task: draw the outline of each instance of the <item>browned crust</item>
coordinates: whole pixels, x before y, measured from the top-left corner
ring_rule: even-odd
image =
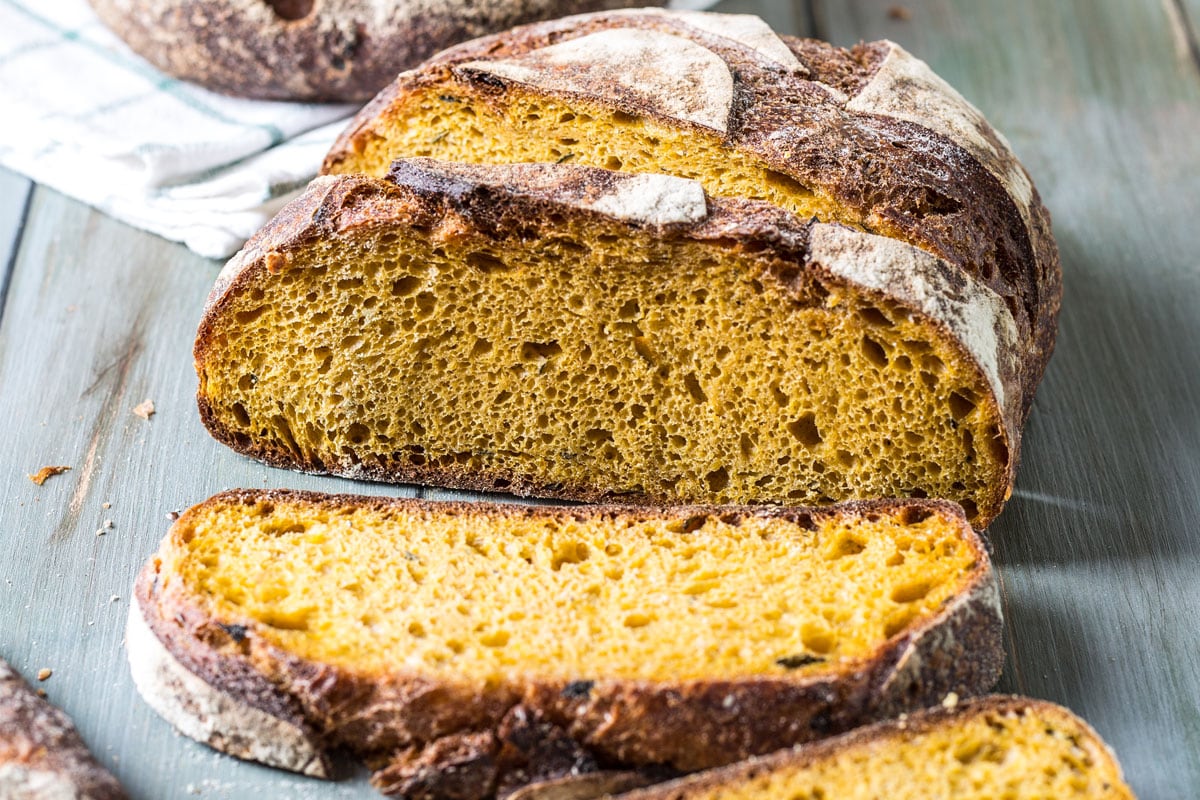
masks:
[[[36,786],[46,787],[46,776],[53,776],[72,796],[97,800],[125,800],[126,796],[116,778],[96,761],[66,714],[38,696],[12,667],[0,659],[0,795],[23,797]],[[23,786],[22,781],[36,777],[40,778]]]
[[[486,102],[503,105],[507,94],[539,91],[460,67],[469,61],[506,59],[603,30],[627,27],[663,31],[698,42],[724,59],[735,77],[735,93],[726,134],[640,108],[621,108],[675,128],[692,129],[698,136],[721,136],[723,146],[753,153],[775,170],[811,187],[818,187],[864,216],[874,231],[916,244],[980,279],[1004,298],[1013,314],[1028,352],[1023,364],[1022,423],[1054,346],[1061,295],[1061,270],[1048,212],[1033,189],[1028,229],[1016,204],[999,180],[962,146],[927,128],[889,117],[846,110],[846,101],[871,78],[888,51],[888,42],[872,42],[845,51],[821,42],[781,36],[802,64],[791,71],[728,39],[703,32],[662,13],[599,13],[530,25],[452,47],[411,72],[402,74],[361,111],[330,150],[322,171],[340,171],[339,164],[377,137],[376,126],[400,109],[411,95],[438,84],[471,94]],[[593,96],[575,99],[602,106],[612,105]]]
[[[671,509],[619,506],[537,507],[313,494],[308,492],[242,490],[220,494],[185,513],[176,524],[184,527],[212,506],[239,504],[310,504],[330,511],[350,507],[382,513],[397,511],[587,519],[615,516],[637,519],[707,515],[780,517],[807,528],[830,516],[865,516],[900,512],[940,514],[959,525],[977,554],[976,566],[962,593],[923,623],[894,637],[868,658],[791,677],[661,683],[580,676],[579,681],[536,681],[492,688],[401,674],[367,674],[303,660],[266,643],[251,620],[219,620],[209,617],[177,581],[163,591],[157,558],[141,574],[134,593],[149,625],[170,653],[217,689],[314,732],[317,742],[346,748],[376,763],[387,762],[399,749],[429,747],[448,737],[495,733],[518,706],[567,735],[602,765],[629,766],[665,765],[686,771],[711,767],[847,730],[863,723],[936,702],[952,690],[965,697],[988,690],[998,677],[1002,663],[1001,622],[995,579],[983,542],[968,527],[960,507],[941,501],[871,501],[826,508],[787,508],[694,506]],[[927,657],[914,663],[913,651]]]
[[[202,376],[223,313],[236,296],[288,264],[290,255],[313,243],[347,237],[355,232],[392,226],[435,228],[447,218],[463,221],[489,237],[522,239],[555,230],[548,220],[557,215],[602,215],[563,206],[551,197],[522,195],[473,180],[491,167],[453,166],[461,181],[425,166],[440,163],[416,158],[395,164],[388,181],[361,175],[321,176],[252,238],[223,269],[207,299],[194,346],[196,372]],[[588,485],[550,484],[537,477],[499,469],[362,463],[349,468],[334,456],[327,461],[303,460],[283,446],[234,431],[216,414],[201,382],[197,397],[200,419],[213,437],[238,452],[277,467],[318,474],[336,474],[395,483],[421,483],[481,492],[497,492],[588,502],[618,501],[665,505],[678,501],[662,494],[618,494]],[[765,202],[728,198],[708,198],[709,217],[695,224],[678,224],[653,228],[656,236],[730,243],[735,247],[763,251],[764,260],[799,302],[810,302],[812,284],[840,285],[846,282],[808,258],[806,247],[812,224]],[[979,506],[975,524],[982,529],[997,516],[1011,493],[1019,457],[1022,413],[1020,397],[1008,397],[998,412],[1008,457],[1005,478]],[[562,164],[563,182],[590,182],[600,189],[619,178],[614,172]],[[912,314],[945,331],[943,323],[902,302]],[[1002,375],[1002,382],[1033,391],[1021,383],[1028,375]],[[960,356],[972,363],[975,358],[960,344]],[[896,301],[859,286],[858,291]],[[628,222],[628,230],[649,227]],[[997,406],[989,388],[989,404]]]
[[[443,0],[435,5],[399,0],[384,18],[370,12],[369,4],[342,0],[172,0],[88,0],[99,17],[138,54],[168,74],[229,95],[258,99],[321,102],[364,102],[399,74],[448,45],[516,25],[565,14],[655,4],[655,0],[475,0]]]
[[[1051,723],[1076,732],[1081,736],[1079,744],[1092,758],[1097,770],[1112,779],[1111,791],[1101,796],[1107,798],[1133,800],[1134,795],[1124,783],[1120,766],[1110,749],[1089,725],[1067,709],[1050,702],[1017,696],[992,695],[965,700],[952,708],[934,708],[863,727],[838,736],[775,754],[620,795],[620,800],[687,800],[721,787],[732,787],[783,767],[804,767],[835,756],[849,748],[867,744],[881,744],[891,740],[900,740],[932,731],[965,718],[984,715],[1035,714]]]

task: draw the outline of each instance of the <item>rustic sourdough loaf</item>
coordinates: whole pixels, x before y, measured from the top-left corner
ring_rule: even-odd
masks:
[[[1102,740],[1087,724],[1061,706],[1024,697],[991,696],[970,701],[948,710],[925,711],[897,721],[884,722],[793,750],[621,796],[621,800],[871,800],[884,797],[890,800],[1030,800],[1085,798],[1089,800],[1132,800],[1134,796],[1123,780],[1119,765]]]
[[[66,714],[38,696],[10,665],[0,659],[0,798],[7,800],[123,800],[126,796],[116,779],[94,759]]]
[[[935,501],[872,502],[820,509],[724,507],[534,507],[430,502],[244,490],[219,495],[181,515],[137,582],[127,641],[135,682],[148,703],[183,732],[229,753],[313,775],[326,775],[324,752],[339,746],[369,760],[381,790],[401,796],[473,798],[605,769],[643,770],[643,776],[716,766],[937,702],[948,693],[975,694],[993,685],[1003,661],[998,591],[985,549],[956,506]]]
[[[660,172],[699,180],[710,194],[766,200],[797,213],[907,242],[934,254],[1002,297],[1016,322],[1021,355],[1023,416],[1053,348],[1062,279],[1048,215],[1028,176],[1005,141],[969,103],[924,64],[893,43],[881,40],[844,51],[821,42],[778,36],[757,16],[643,10],[585,15],[533,25],[457,46],[398,78],[360,113],[328,155],[325,170],[383,175],[397,157],[418,156],[478,163],[562,161],[636,172]]]
[[[707,198],[695,181],[563,165],[459,165],[419,160],[398,163],[388,181],[362,176],[322,177],[253,239],[222,273],[210,297],[195,346],[201,418],[217,439],[275,465],[354,476],[590,500],[815,504],[870,497],[927,496],[957,500],[980,527],[996,516],[1011,488],[1020,434],[1023,346],[1005,302],[981,281],[917,247],[843,226],[806,221],[762,201]]]
[[[401,69],[407,69],[443,47],[515,25],[571,13],[656,4],[656,0],[88,0],[102,20],[134,50],[164,72],[228,94],[259,99],[321,101],[365,101],[389,83]]]

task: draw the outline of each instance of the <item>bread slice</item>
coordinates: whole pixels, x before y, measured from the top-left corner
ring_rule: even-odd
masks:
[[[125,800],[126,796],[116,779],[92,757],[68,716],[39,696],[8,663],[0,659],[0,797],[12,800]]]
[[[761,201],[708,198],[695,181],[562,165],[470,166],[415,160],[398,163],[387,181],[355,175],[319,178],[228,263],[211,295],[194,345],[201,419],[218,440],[271,464],[315,472],[593,501],[820,504],[861,498],[938,497],[961,503],[979,528],[996,516],[1011,491],[1020,437],[1023,351],[1010,312],[988,286],[920,249],[843,226],[808,222]]]
[[[833,800],[996,800],[1028,800],[1084,798],[1091,800],[1131,800],[1135,796],[1123,780],[1119,763],[1094,730],[1065,708],[1046,702],[1019,697],[989,696],[942,709],[917,713],[897,721],[883,722],[808,746],[619,796],[624,800]]]
[[[135,682],[146,701],[181,731],[228,753],[313,775],[327,775],[324,753],[339,746],[369,761],[384,792],[405,796],[473,798],[593,772],[642,770],[642,777],[713,767],[940,701],[949,691],[965,696],[988,690],[998,676],[1003,657],[997,584],[985,549],[957,507],[940,501],[872,502],[822,509],[710,507],[540,507],[441,503],[276,491],[239,491],[219,495],[181,515],[138,580],[126,638]]]
[[[1048,216],[1030,179],[1005,140],[972,105],[923,63],[890,41],[871,42],[846,51],[821,42],[777,35],[755,16],[645,10],[589,14],[528,26],[460,45],[403,74],[359,114],[326,158],[325,171],[383,176],[395,158],[417,156],[476,163],[561,161],[635,172],[665,173],[700,181],[711,195],[764,199],[799,214],[905,241],[936,255],[997,292],[1013,313],[1023,357],[1024,414],[1052,349],[1061,294],[1060,267]]]

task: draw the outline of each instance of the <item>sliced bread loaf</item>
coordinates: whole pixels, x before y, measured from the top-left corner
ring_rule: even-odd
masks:
[[[947,800],[1071,800],[1133,800],[1134,795],[1123,780],[1119,764],[1095,731],[1065,708],[1047,702],[1018,697],[994,696],[969,701],[947,709],[922,712],[760,759],[620,796],[622,800],[719,800]]]
[[[318,179],[228,263],[211,295],[194,345],[201,417],[216,439],[269,463],[317,472],[587,500],[813,504],[874,497],[938,497],[960,502],[979,528],[992,519],[1010,494],[1019,446],[1025,357],[1012,317],[1001,298],[983,283],[922,249],[839,225],[808,222],[765,202],[711,198],[693,181],[562,165],[455,165],[421,159],[398,163],[387,180],[340,175]]]
[[[440,503],[246,490],[219,495],[181,515],[137,583],[127,639],[134,680],[145,699],[181,731],[228,753],[315,775],[326,775],[325,751],[342,746],[368,760],[384,792],[411,797],[479,798],[604,769],[641,770],[652,776],[725,764],[940,701],[949,691],[965,696],[988,690],[1002,663],[1000,603],[988,555],[956,506],[926,501],[864,503],[823,509],[585,507],[565,508]],[[626,774],[591,782],[618,788]]]
[[[1027,409],[1053,346],[1061,289],[1060,265],[1047,214],[1031,181],[1006,142],[966,100],[922,62],[887,40],[846,49],[776,34],[757,16],[643,10],[583,15],[524,27],[452,48],[399,78],[360,113],[326,158],[326,171],[384,175],[395,158],[417,156],[476,163],[561,161],[636,172],[663,173],[699,180],[710,194],[766,200],[806,217],[840,223],[921,247],[993,290],[1012,312],[1022,353],[1023,414]]]
[[[209,89],[241,97],[276,100],[363,102],[389,83],[400,70],[407,69],[443,47],[517,24],[578,12],[654,4],[654,0],[88,0],[101,19],[137,53],[171,76],[193,81]]]
[[[37,695],[34,691],[10,665],[0,659],[0,798],[7,800],[123,800],[127,797],[116,778],[100,765],[88,750],[75,727],[65,713]]]

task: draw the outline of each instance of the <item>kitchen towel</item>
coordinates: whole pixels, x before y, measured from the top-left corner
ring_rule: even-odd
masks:
[[[165,76],[134,54],[98,20],[84,0],[0,0],[0,164],[129,223],[183,244],[209,258],[227,258],[315,175],[324,155],[356,106],[252,101],[226,97]],[[705,0],[684,0],[672,6],[698,8],[713,5]]]

